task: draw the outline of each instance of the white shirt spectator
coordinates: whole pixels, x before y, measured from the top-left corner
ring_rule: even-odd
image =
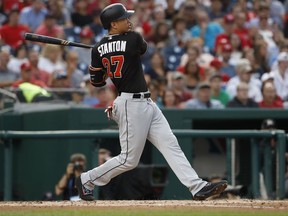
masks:
[[[249,98],[256,100],[255,101],[255,102],[259,102],[263,99],[261,91],[261,81],[258,79],[251,77],[251,79],[249,83],[248,82],[249,88],[248,94]],[[229,80],[226,87],[226,92],[231,96],[229,97],[233,98],[236,96],[237,92],[237,87],[240,82],[241,82],[239,77],[237,75]]]
[[[270,73],[273,76],[277,94],[278,95],[282,98],[283,101],[288,101],[288,52],[281,52],[278,56],[273,68],[272,69]]]
[[[41,56],[39,57],[38,68],[41,70],[45,71],[50,74],[51,74],[57,71],[64,71],[65,69],[65,64],[63,62],[59,61],[58,61],[55,63],[52,62],[47,58]]]
[[[21,70],[20,67],[23,63],[28,62],[28,59],[26,58],[21,59],[17,58],[11,58],[9,61],[7,66],[9,70],[18,75],[19,77],[20,75]]]
[[[270,72],[272,74],[274,78],[274,82],[276,89],[277,95],[281,97],[283,101],[287,101],[288,99],[288,70],[285,71],[284,76],[285,77],[282,77],[278,69],[275,70]]]

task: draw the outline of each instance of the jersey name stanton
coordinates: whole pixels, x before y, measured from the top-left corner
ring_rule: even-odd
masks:
[[[127,41],[118,40],[118,41],[107,42],[107,43],[102,44],[98,47],[98,51],[100,55],[101,58],[104,54],[115,52],[118,51],[118,52],[120,51],[125,52],[126,50],[126,43]]]

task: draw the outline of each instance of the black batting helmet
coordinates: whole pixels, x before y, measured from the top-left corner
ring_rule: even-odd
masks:
[[[131,16],[134,12],[134,10],[127,10],[123,4],[119,3],[115,3],[108,6],[103,9],[100,15],[100,19],[104,29],[109,29],[111,22],[127,18]]]

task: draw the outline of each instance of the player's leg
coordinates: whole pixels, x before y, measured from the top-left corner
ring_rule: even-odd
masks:
[[[192,193],[193,199],[198,200],[203,200],[207,198],[221,193],[227,186],[227,181],[222,181],[215,183],[208,183],[199,178],[198,175],[192,167],[181,149],[175,136],[172,132],[170,127],[166,119],[158,107],[153,103],[154,109],[154,117],[152,120],[151,127],[148,136],[148,138],[163,155],[173,171],[179,179],[190,191]]]
[[[161,152],[171,168],[183,185],[184,184],[191,191],[192,195],[196,194],[200,190],[208,183],[197,176],[198,175],[189,162],[180,147],[178,143],[177,139],[173,133],[166,119],[162,113],[156,105],[154,105],[154,117],[152,120],[151,127],[148,136],[149,141],[154,144],[157,149]]]
[[[81,175],[81,179],[84,186],[89,189],[93,189],[94,185],[100,186],[105,185],[114,177],[124,172],[135,168],[138,164],[145,145],[147,135],[149,130],[149,126],[151,122],[152,116],[152,112],[151,108],[147,106],[147,103],[143,102],[137,102],[129,100],[117,99],[114,106],[115,116],[119,125],[119,135],[121,148],[121,152],[118,156],[114,157],[98,167],[95,168],[86,172]]]

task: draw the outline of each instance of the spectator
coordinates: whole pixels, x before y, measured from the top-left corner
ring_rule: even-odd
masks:
[[[245,82],[241,82],[237,84],[236,88],[237,92],[235,97],[227,104],[227,107],[232,108],[258,108],[258,105],[253,99],[249,98],[248,93],[249,89],[249,85]]]
[[[32,77],[37,80],[40,80],[48,85],[49,85],[50,78],[49,73],[48,73],[45,71],[38,68],[39,56],[39,52],[33,49],[28,52],[28,60],[32,68]]]
[[[276,91],[274,84],[275,83],[270,82],[266,82],[264,83],[263,83],[262,87],[261,91],[262,89],[263,100],[259,103],[259,107],[262,108],[283,108],[283,103],[281,99],[277,96]]]
[[[235,26],[234,33],[236,33],[239,37],[241,41],[241,44],[243,48],[250,47],[252,47],[252,43],[251,39],[249,35],[249,30],[246,26],[246,22],[247,18],[245,13],[244,12],[240,12],[236,14],[235,21]]]
[[[177,105],[181,103],[185,102],[190,99],[192,98],[192,94],[187,89],[185,83],[185,78],[183,74],[177,71],[176,71],[172,73],[171,79],[171,86],[174,93],[176,97],[176,103]]]
[[[90,25],[93,21],[92,15],[88,13],[88,1],[84,0],[76,0],[75,3],[75,10],[71,15],[71,19],[74,26],[77,26],[82,27]]]
[[[220,59],[216,58],[215,58],[210,62],[210,66],[209,70],[207,70],[209,74],[206,76],[208,77],[212,75],[213,74],[217,74],[221,76],[223,83],[227,83],[227,82],[230,78],[227,74],[222,72],[222,61]]]
[[[285,8],[283,4],[283,0],[281,3],[279,0],[270,0],[270,16],[273,22],[276,25],[281,29],[283,29],[283,24],[285,13]]]
[[[65,173],[63,175],[59,181],[55,186],[55,194],[58,196],[62,195],[62,200],[71,200],[71,201],[75,200],[79,200],[78,192],[76,187],[75,186],[75,179],[80,176],[82,172],[86,170],[86,156],[80,153],[76,153],[72,155],[71,154],[70,161],[67,165]]]
[[[230,96],[232,99],[237,93],[237,86],[240,82],[244,82],[248,84],[249,85],[249,89],[248,93],[249,97],[256,101],[256,102],[260,102],[262,100],[262,96],[260,88],[261,88],[261,82],[260,80],[253,77],[252,76],[253,71],[249,61],[246,59],[240,59],[235,66],[235,68],[237,75],[229,80],[226,87],[226,91]]]
[[[261,76],[262,88],[263,86],[266,82],[272,82],[274,85],[274,75],[271,73],[265,73]]]
[[[272,25],[272,19],[268,18],[270,17],[270,8],[268,2],[265,0],[258,0],[254,2],[254,11],[256,12],[255,16],[251,19],[249,20],[248,27],[252,27],[255,26],[259,27],[261,26],[260,22],[262,21],[262,25],[265,24]],[[267,24],[266,22],[267,20]]]
[[[33,76],[32,71],[32,67],[30,63],[28,62],[25,62],[20,65],[21,70],[21,74],[20,80],[17,81],[12,84],[12,87],[17,88],[20,84],[25,83],[29,83],[42,87],[47,87],[47,86],[43,81],[35,79]]]
[[[184,106],[184,108],[195,109],[221,109],[225,107],[218,101],[213,99],[211,99],[211,88],[210,84],[206,82],[203,82],[199,84],[197,88],[196,97],[187,101]]]
[[[164,58],[161,52],[155,51],[151,56],[150,63],[145,70],[145,79],[149,81],[150,80],[155,80],[161,77],[166,77],[168,70],[165,66]]]
[[[59,38],[64,38],[64,33],[63,26],[57,25],[56,23],[56,19],[53,15],[49,14],[47,14],[46,13],[45,18],[40,25],[35,31],[36,34],[46,35],[47,36]]]
[[[98,42],[106,33],[106,31],[102,26],[100,19],[100,14],[101,10],[94,9],[92,13],[93,21],[90,25],[89,27],[90,27],[93,32],[95,37],[95,41]]]
[[[81,85],[83,89],[84,87],[86,94],[84,96],[82,103],[82,104],[87,105],[91,107],[94,107],[97,103],[98,105],[99,101],[97,97],[97,93],[96,90],[97,90],[92,84],[91,86],[90,79],[90,75],[88,74],[86,75],[84,75],[82,84]]]
[[[1,0],[0,3],[0,26],[4,25],[2,24],[6,22],[7,18],[7,16],[5,12],[4,13],[4,8],[3,4],[4,4],[3,0]]]
[[[219,24],[215,22],[210,22],[207,12],[203,10],[199,10],[197,13],[197,25],[191,28],[191,33],[192,37],[201,37],[204,41],[204,50],[208,51],[209,52],[213,52],[214,50],[215,39],[217,36],[218,35],[223,32],[223,29],[220,24]]]
[[[167,6],[165,10],[165,19],[169,21],[172,21],[173,17],[174,17],[178,14],[178,10],[179,9],[175,8],[175,4],[176,0],[166,0],[167,4]]]
[[[251,64],[252,70],[253,71],[255,72],[254,75],[255,78],[260,78],[265,72],[262,66],[262,63],[264,62],[258,62],[260,61],[256,60],[255,51],[253,48],[248,48],[250,49],[246,49],[243,54],[243,58],[244,58],[248,59]]]
[[[227,76],[231,78],[235,76],[236,74],[234,67],[230,62],[232,50],[232,46],[229,43],[225,44],[224,44],[221,49],[221,56],[218,58],[222,60],[222,65],[221,69],[223,73],[227,75]]]
[[[278,57],[277,59],[278,65],[275,69],[270,72],[274,77],[274,82],[276,89],[277,95],[281,96],[280,97],[283,101],[287,101],[288,99],[288,53],[286,52],[281,52]]]
[[[79,88],[81,83],[82,83],[83,77],[84,75],[82,71],[77,68],[78,60],[78,53],[75,51],[71,50],[67,52],[66,59],[66,70],[65,70],[70,81],[70,87],[75,88]]]
[[[152,34],[148,37],[146,38],[147,42],[149,42],[158,49],[162,49],[164,47],[168,46],[169,40],[169,35],[170,25],[165,22],[159,22],[154,26]]]
[[[4,44],[8,45],[14,49],[20,44],[24,42],[24,34],[27,32],[29,32],[29,28],[27,26],[20,24],[19,23],[19,11],[18,9],[14,9],[12,10],[11,10],[8,16],[8,23],[0,27],[0,45],[3,44]]]
[[[57,71],[61,71],[65,70],[65,65],[62,59],[62,51],[60,46],[57,45],[45,44],[42,50],[42,54],[39,59],[38,66],[39,69],[47,72],[50,74],[51,74]]]
[[[268,63],[270,69],[276,61],[277,63],[277,58],[280,52],[282,52],[283,47],[285,50],[286,48],[285,39],[283,31],[279,29],[275,29],[273,32],[273,40],[275,43],[275,47],[270,48],[268,58]],[[283,51],[285,51],[284,49]]]
[[[160,97],[163,97],[164,93],[164,92],[166,89],[168,85],[168,80],[165,76],[165,78],[161,78],[157,80],[158,84],[158,92],[160,93],[158,93]]]
[[[222,76],[218,74],[212,74],[209,79],[210,83],[211,91],[211,98],[217,100],[221,102],[224,107],[225,107],[230,100],[230,98],[228,94],[222,88]]]
[[[176,97],[172,89],[171,88],[167,88],[164,92],[163,97],[162,95],[163,107],[168,108],[180,108],[177,105]]]
[[[186,25],[185,20],[184,18],[180,16],[173,17],[172,28],[169,34],[169,44],[170,46],[174,46],[185,47],[187,43],[191,38],[190,32],[186,29]]]
[[[260,67],[259,66],[258,73],[258,77],[261,77],[262,74],[271,70],[270,69],[268,62],[268,58],[267,47],[267,43],[265,41],[261,41],[256,45],[254,47],[254,52],[255,60]]]
[[[180,68],[185,65],[188,61],[194,61],[195,57],[196,58],[196,62],[197,62],[199,66],[205,69],[207,68],[214,57],[213,55],[209,53],[203,52],[203,48],[204,44],[203,40],[200,38],[192,38],[188,43],[187,47],[186,48],[186,53],[182,54],[180,64]],[[196,49],[198,54],[195,56],[196,53],[192,50],[192,49],[197,48]],[[189,52],[192,51],[191,53]],[[191,49],[189,48],[193,48]],[[194,54],[192,53],[194,52]]]
[[[232,33],[230,36],[230,38],[229,43],[230,43],[232,48],[231,55],[229,61],[230,64],[234,66],[235,66],[236,63],[243,57],[241,40],[240,39],[239,35],[235,34],[237,33]]]
[[[133,16],[131,17],[131,21],[134,25],[134,28],[137,29],[142,32],[145,38],[149,36],[152,32],[152,25],[150,22],[152,11],[149,5],[149,1],[139,1],[138,4],[135,5],[135,12]],[[155,28],[155,25],[154,26]]]
[[[23,9],[27,3],[26,1],[12,0],[2,0],[3,4],[2,2],[3,6],[3,11],[7,14],[12,10],[14,9],[18,9],[19,11]]]
[[[111,105],[116,97],[112,89],[112,88],[105,86],[102,87],[97,89],[97,97],[99,101],[94,107],[97,108],[105,108]]]
[[[68,27],[72,26],[71,17],[69,10],[65,7],[65,3],[64,0],[49,0],[48,3],[48,8],[49,12],[52,16],[56,18],[56,21],[57,25],[62,25],[60,26]]]
[[[51,83],[50,87],[51,87],[53,92],[58,99],[65,101],[71,101],[72,99],[72,93],[69,91],[67,91],[67,88],[70,88],[70,80],[68,77],[67,73],[63,70],[61,71],[57,71],[50,75],[52,80],[49,82]]]
[[[260,8],[258,16],[258,24],[259,34],[262,35],[264,40],[267,44],[267,51],[268,51],[267,55],[269,56],[273,54],[273,50],[275,49],[276,45],[275,41],[273,39],[273,25],[272,27],[273,22],[270,18],[269,20],[269,5],[270,4],[261,2]],[[266,59],[267,63],[268,63],[268,58]]]
[[[234,25],[235,19],[233,15],[232,14],[228,14],[224,16],[223,23],[224,32],[217,35],[215,42],[215,46],[214,51],[217,55],[221,55],[222,51],[222,46],[226,44],[230,44],[230,37],[231,35],[234,31]]]
[[[196,17],[196,10],[197,4],[195,0],[186,0],[182,5],[179,12],[179,15],[183,15],[181,16],[184,17],[186,22],[186,28],[189,30],[197,24]]]
[[[163,7],[164,6],[157,4],[159,5],[154,5],[153,9],[152,10],[150,22],[152,27],[156,25],[160,22],[163,22],[167,21],[165,19],[166,14],[165,16],[165,11]]]
[[[157,104],[159,108],[163,107],[162,98],[159,93],[160,93],[159,90],[159,84],[158,80],[153,80],[149,83],[148,87],[149,91],[151,94],[151,99]]]
[[[8,64],[8,68],[15,73],[19,75],[20,73],[20,67],[24,62],[28,62],[27,55],[27,53],[28,49],[26,45],[22,43],[17,45],[19,46],[15,47],[14,54],[10,59],[9,63]]]
[[[200,55],[201,53],[200,49],[202,48],[200,44],[200,47],[199,47],[194,44],[195,39],[188,41],[186,48],[186,52],[182,55],[179,67],[184,67],[188,62],[192,61],[196,63],[199,63],[200,59]],[[196,42],[200,43],[201,39],[199,38],[200,39]]]
[[[203,81],[206,79],[205,72],[204,68],[200,67],[196,62],[197,61],[188,61],[184,68],[184,73],[186,76],[186,85],[187,89],[188,89],[193,92],[196,88],[198,86],[199,82]]]
[[[2,48],[0,52],[0,63],[1,61],[0,68],[0,88],[6,87],[11,85],[17,78],[17,74],[13,73],[12,71],[8,69],[8,63],[10,59],[10,55],[9,51]]]
[[[212,0],[211,2],[211,6],[210,6],[208,14],[209,14],[209,19],[213,21],[219,21],[224,15],[222,6],[223,6],[222,0]]]
[[[74,50],[78,53],[79,63],[79,67],[81,70],[86,72],[87,69],[91,62],[91,50],[76,47],[72,49]],[[80,43],[87,44],[94,44],[94,34],[90,27],[88,26],[84,27],[83,27],[80,33]]]
[[[29,26],[30,30],[33,32],[39,27],[48,12],[44,5],[43,0],[32,0],[31,6],[26,7],[21,10],[20,15],[20,19],[19,21],[21,24]]]

